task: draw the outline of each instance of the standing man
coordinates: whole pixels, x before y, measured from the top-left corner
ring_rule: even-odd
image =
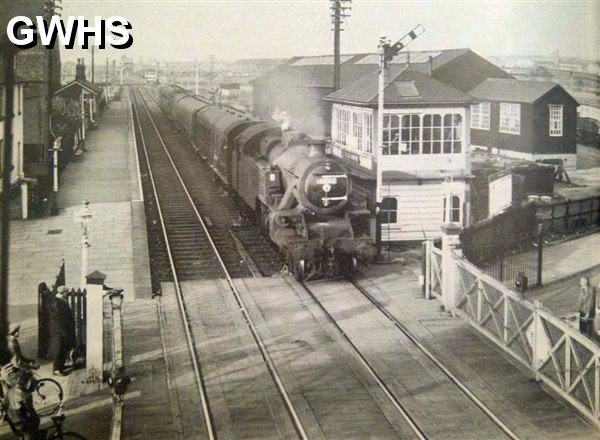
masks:
[[[54,360],[53,369],[56,376],[64,376],[68,374],[64,371],[66,358],[71,349],[75,348],[75,321],[71,310],[66,300],[68,289],[64,286],[60,286],[57,290],[57,294],[54,302],[51,306],[49,325],[50,329],[50,341],[49,354]]]
[[[596,309],[596,292],[595,288],[591,286],[590,281],[588,277],[582,277],[580,280],[580,284],[578,302],[578,309],[580,316],[580,332],[593,339],[593,326]]]

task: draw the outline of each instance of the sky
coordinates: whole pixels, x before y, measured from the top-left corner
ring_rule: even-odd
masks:
[[[330,2],[326,0],[302,1],[280,0],[276,1],[130,0],[63,0],[63,16],[82,15],[88,18],[98,15],[105,17],[121,15],[132,23],[133,46],[126,50],[105,49],[99,53],[98,59],[119,57],[125,54],[136,59],[156,59],[164,61],[205,60],[212,54],[219,60],[233,61],[240,58],[285,58],[298,55],[332,54],[333,39],[329,14]],[[550,56],[558,50],[561,56],[575,56],[598,60],[600,44],[600,1],[382,1],[354,0],[342,34],[342,53],[376,52],[379,36],[384,35],[395,41],[420,23],[427,30],[409,46],[410,50],[469,48],[484,56],[530,54]],[[75,60],[85,52],[77,48],[63,51],[63,61]]]

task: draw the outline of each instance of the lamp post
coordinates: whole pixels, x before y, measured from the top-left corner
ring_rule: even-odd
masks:
[[[88,269],[88,260],[89,248],[91,245],[89,239],[89,233],[88,228],[92,213],[89,205],[89,201],[85,199],[82,204],[82,210],[78,213],[79,215],[82,232],[82,237],[81,246],[82,250],[81,259],[81,277],[80,284],[82,289],[84,289],[86,285],[86,276]]]
[[[58,196],[59,178],[58,174],[59,160],[58,152],[62,150],[61,145],[62,137],[56,137],[53,142],[53,146],[50,150],[53,154],[53,202],[51,210],[52,215],[58,215]]]

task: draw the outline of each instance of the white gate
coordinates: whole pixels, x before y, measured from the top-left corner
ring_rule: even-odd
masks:
[[[442,254],[441,249],[436,248],[432,241],[426,241],[426,272],[425,276],[426,280],[425,285],[425,295],[428,300],[433,296],[441,300],[442,290]]]
[[[509,355],[530,370],[536,379],[540,380],[568,402],[600,429],[600,346],[542,307],[540,302],[533,304],[480,270],[457,253],[453,253],[453,265],[443,265],[447,271],[449,266],[456,270],[455,285],[457,302],[452,312],[464,319]],[[439,298],[440,286],[443,275],[440,268],[442,251],[428,244],[427,267],[428,272],[426,291]]]

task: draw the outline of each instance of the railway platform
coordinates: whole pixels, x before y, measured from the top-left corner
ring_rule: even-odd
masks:
[[[37,287],[40,282],[53,284],[63,257],[65,259],[67,287],[80,287],[81,271],[81,229],[78,215],[84,199],[89,200],[92,216],[88,226],[90,241],[88,271],[99,270],[107,274],[107,285],[124,288],[127,303],[131,302],[135,314],[138,299],[150,299],[151,293],[144,209],[136,157],[129,101],[113,101],[101,117],[96,128],[88,132],[85,152],[79,160],[70,164],[62,174],[58,194],[59,215],[11,222],[9,320],[22,324],[21,343],[26,355],[35,359],[37,348],[37,317],[38,299]],[[85,382],[85,370],[78,370],[65,377],[52,376],[51,361],[42,361],[39,373],[40,377],[52,377],[60,382],[65,392],[66,429],[81,433],[89,439],[108,438],[112,411],[111,390],[104,384],[90,384]],[[137,355],[141,362],[146,362],[146,356],[132,351],[128,360],[135,372],[135,358],[131,362],[131,356]],[[0,438],[12,438],[5,423],[0,429]]]

